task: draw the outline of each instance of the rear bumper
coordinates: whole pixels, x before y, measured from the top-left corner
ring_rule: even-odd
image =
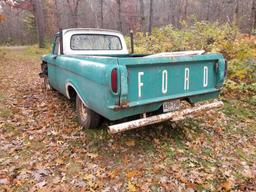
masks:
[[[113,134],[123,132],[129,130],[138,128],[158,123],[169,120],[174,121],[180,120],[185,118],[187,116],[195,114],[202,111],[206,111],[208,110],[222,108],[224,105],[222,101],[214,101],[214,102],[194,107],[173,112],[158,115],[140,119],[132,121],[114,125],[109,126],[107,131],[111,134]]]

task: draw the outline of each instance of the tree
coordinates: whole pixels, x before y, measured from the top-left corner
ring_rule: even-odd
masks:
[[[256,0],[253,0],[252,8],[251,15],[252,26],[252,30],[251,30],[252,32],[255,28],[256,30]]]
[[[78,27],[78,11],[80,0],[67,0],[68,6],[71,13],[72,19],[73,21],[72,26],[74,27]]]
[[[209,21],[210,19],[210,13],[212,5],[212,0],[208,0],[207,5],[207,13],[206,20]]]
[[[36,22],[38,37],[39,48],[44,48],[45,46],[45,41],[44,43],[45,37],[45,24],[43,8],[43,1],[41,0],[28,0],[24,1],[18,0],[4,0],[4,2],[14,9],[18,9],[23,10],[30,11],[33,15],[36,21]]]
[[[234,24],[237,26],[239,26],[239,0],[236,0],[235,3],[234,19]]]
[[[100,0],[100,24],[101,28],[104,28],[104,18],[103,5],[103,0]]]
[[[144,22],[145,24],[145,20],[144,5],[144,1],[143,0],[139,0],[140,10],[140,23],[141,31],[143,31],[145,25]]]
[[[60,15],[58,9],[58,4],[57,0],[54,0],[54,13],[56,18],[56,22],[58,29],[62,28],[60,26]]]
[[[171,24],[175,25],[174,7],[173,0],[169,0],[168,11],[168,23]]]
[[[123,32],[122,31],[122,24],[121,11],[121,0],[117,0],[118,10],[118,27],[119,31]]]
[[[45,37],[45,25],[43,9],[43,5],[42,0],[32,0],[33,7],[34,11],[34,15],[36,19],[36,20],[38,35],[39,44],[39,48],[44,48],[45,46],[45,41],[44,43]]]
[[[149,10],[150,8],[149,17],[149,22],[148,31],[151,35],[152,32],[152,28],[153,18],[153,0],[150,0],[150,6]]]
[[[188,4],[188,0],[185,0],[184,7],[184,11],[183,20],[186,21],[187,21],[187,14]]]

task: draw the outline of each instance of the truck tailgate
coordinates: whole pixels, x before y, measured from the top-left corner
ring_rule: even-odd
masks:
[[[224,79],[225,61],[221,54],[206,54],[208,55],[176,57],[168,58],[167,57],[161,58],[119,58],[119,67],[125,67],[125,71],[121,74],[127,76],[127,82],[121,82],[121,102],[125,99],[130,107],[134,106],[141,105],[173,99],[214,92],[219,91],[220,84],[222,85]]]

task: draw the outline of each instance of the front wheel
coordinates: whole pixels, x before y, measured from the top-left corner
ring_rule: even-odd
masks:
[[[48,77],[46,77],[48,76],[44,77],[43,84],[44,89],[49,90],[53,90],[52,86],[50,84]]]
[[[86,107],[78,95],[76,97],[76,109],[78,117],[79,122],[82,127],[86,129],[88,129],[97,128],[99,126],[100,122],[100,115],[99,115],[93,111]]]

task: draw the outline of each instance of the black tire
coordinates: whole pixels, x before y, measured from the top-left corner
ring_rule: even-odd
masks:
[[[82,127],[86,129],[92,129],[97,128],[99,127],[101,118],[98,114],[86,107],[78,95],[76,95],[76,109],[79,122]]]

